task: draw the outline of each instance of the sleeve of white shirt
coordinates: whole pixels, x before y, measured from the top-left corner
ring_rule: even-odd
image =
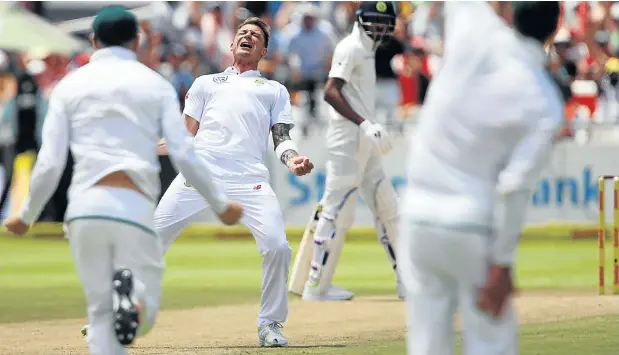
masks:
[[[271,110],[271,127],[278,123],[283,123],[291,125],[294,127],[294,123],[292,118],[291,101],[290,96],[288,90],[284,86],[280,84],[279,89],[278,95],[274,104]]]
[[[182,114],[188,115],[200,123],[206,101],[205,86],[205,77],[200,77],[195,80],[189,89],[185,96],[185,106]]]
[[[47,203],[57,187],[66,164],[68,153],[70,132],[69,119],[58,87],[57,89],[52,92],[49,102],[48,110],[43,124],[42,133],[42,144],[36,159],[30,180],[29,192],[23,205],[20,214],[20,219],[27,224],[31,224],[36,221],[45,205]]]
[[[332,65],[329,74],[329,78],[338,78],[344,80],[345,82],[349,82],[353,74],[353,70],[357,63],[357,58],[359,54],[352,48],[345,43],[347,42],[340,42],[336,47],[333,56],[332,61]]]
[[[216,213],[220,214],[226,210],[228,201],[227,196],[212,183],[211,175],[207,166],[199,160],[193,149],[192,138],[184,124],[178,120],[178,115],[180,108],[175,92],[171,85],[165,89],[163,100],[163,113],[161,127],[164,136],[166,140],[168,152],[173,163],[186,179],[207,201]]]
[[[491,252],[492,263],[509,266],[513,263],[517,246],[523,226],[528,204],[541,171],[548,161],[553,147],[553,142],[558,132],[559,121],[552,117],[543,117],[535,124],[530,127],[524,137],[513,151],[506,167],[500,174],[497,189],[500,199],[497,207],[496,233]]]

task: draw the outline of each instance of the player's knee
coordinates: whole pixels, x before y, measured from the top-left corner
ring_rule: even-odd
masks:
[[[352,207],[350,208],[343,208],[338,215],[336,220],[335,223],[335,228],[338,229],[349,229],[354,223],[355,216],[354,213],[354,204],[350,204],[348,205]]]
[[[263,252],[264,255],[270,255],[273,257],[279,258],[290,259],[292,254],[292,250],[287,240],[284,239],[283,241],[274,241],[267,244],[266,248]]]
[[[372,212],[384,222],[389,221],[397,221],[398,215],[398,198],[394,188],[389,179],[385,177],[381,178],[377,178],[364,183],[362,186],[362,191],[364,199]]]

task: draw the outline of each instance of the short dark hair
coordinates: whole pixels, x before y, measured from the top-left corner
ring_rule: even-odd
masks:
[[[250,17],[243,21],[237,28],[237,33],[240,28],[241,28],[246,25],[254,25],[260,28],[263,33],[264,39],[264,44],[265,48],[269,48],[268,47],[270,36],[270,28],[268,24],[264,21],[261,19],[257,17]]]
[[[561,12],[559,1],[516,1],[512,3],[514,26],[522,35],[533,38],[543,43],[551,37],[555,33]]]

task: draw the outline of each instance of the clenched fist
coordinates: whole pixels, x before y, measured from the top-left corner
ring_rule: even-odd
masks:
[[[232,225],[237,224],[241,217],[242,217],[243,211],[242,207],[238,203],[233,201],[229,201],[228,206],[226,210],[220,214],[218,216],[222,223],[226,225]]]
[[[11,233],[19,235],[23,235],[27,233],[30,227],[31,226],[27,224],[22,221],[17,217],[9,217],[4,223],[4,227]]]
[[[288,160],[287,165],[290,170],[294,175],[298,176],[302,176],[307,174],[311,172],[314,167],[313,163],[307,157],[303,156],[296,156]]]
[[[489,265],[488,272],[487,281],[479,291],[477,304],[481,310],[496,318],[500,318],[503,314],[510,298],[512,297],[515,291],[510,267],[495,265]]]

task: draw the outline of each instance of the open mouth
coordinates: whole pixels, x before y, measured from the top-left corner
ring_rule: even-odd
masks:
[[[251,49],[253,48],[251,44],[248,42],[243,42],[239,44],[241,48]]]

